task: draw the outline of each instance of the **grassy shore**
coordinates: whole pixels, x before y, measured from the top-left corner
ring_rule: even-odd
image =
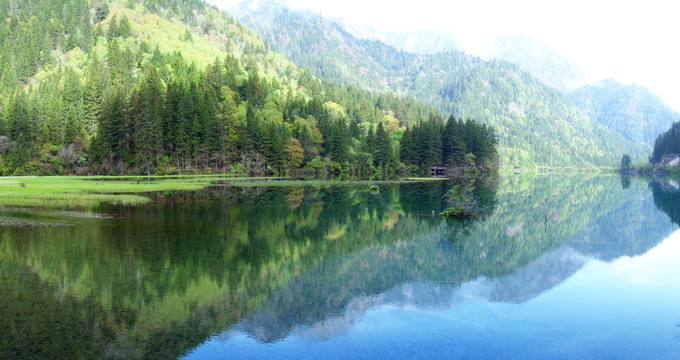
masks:
[[[42,207],[47,208],[87,206],[95,206],[101,203],[117,203],[138,205],[150,201],[147,197],[140,195],[142,193],[157,191],[200,190],[215,181],[226,180],[232,181],[240,179],[216,175],[206,176],[175,176],[153,177],[70,177],[0,177],[0,206]]]
[[[150,201],[143,193],[163,191],[199,190],[214,184],[245,187],[264,186],[316,186],[321,187],[347,184],[349,186],[379,184],[402,183],[406,181],[417,181],[432,180],[428,178],[414,178],[398,181],[344,181],[316,180],[302,181],[273,178],[232,177],[221,175],[197,175],[195,176],[171,176],[131,177],[97,176],[78,177],[72,176],[38,177],[0,177],[0,207],[33,207],[46,208],[87,207],[96,206],[102,203],[113,203],[139,205]]]

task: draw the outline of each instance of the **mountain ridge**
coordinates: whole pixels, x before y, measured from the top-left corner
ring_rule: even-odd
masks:
[[[623,135],[626,139],[643,144],[647,151],[651,151],[658,135],[665,131],[676,121],[680,120],[680,114],[672,109],[659,97],[646,88],[636,85],[625,85],[613,79],[606,79],[593,84],[585,85],[570,93],[570,97],[582,111],[592,119],[613,129]]]
[[[564,166],[603,166],[616,164],[623,152],[630,153],[634,159],[644,158],[643,148],[625,139],[619,134],[586,117],[566,96],[549,88],[512,64],[496,60],[488,61],[457,51],[425,55],[403,52],[376,40],[357,39],[336,23],[309,12],[290,9],[279,11],[236,12],[235,16],[262,36],[272,49],[282,52],[286,57],[314,74],[342,84],[348,84],[375,91],[386,91],[428,103],[444,113],[450,113],[459,118],[473,118],[496,128],[501,148],[501,167]]]
[[[202,1],[150,0],[142,4],[124,1],[98,2],[70,0],[62,18],[52,19],[50,15],[61,8],[58,0],[43,0],[34,4],[16,3],[10,11],[0,5],[0,15],[9,17],[10,21],[0,23],[0,62],[20,58],[0,70],[0,171],[3,175],[92,174],[163,174],[209,172],[230,172],[247,175],[303,173],[320,177],[331,171],[347,175],[394,174],[400,168],[396,152],[402,131],[419,122],[434,117],[443,129],[444,119],[433,107],[386,93],[376,94],[354,87],[337,85],[312,75],[277,53],[267,50],[265,42],[254,32],[229,15]]]

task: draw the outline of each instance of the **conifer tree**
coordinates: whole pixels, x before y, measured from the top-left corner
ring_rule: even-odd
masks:
[[[333,126],[331,134],[326,145],[329,154],[332,159],[340,163],[343,163],[349,160],[348,155],[349,140],[349,136],[347,128],[343,120],[340,120]]]
[[[157,73],[153,67],[149,67],[146,71],[144,75],[138,90],[133,91],[130,100],[130,108],[133,121],[132,131],[133,130],[134,149],[136,154],[135,161],[141,171],[150,176],[152,168],[157,164],[162,150],[162,130],[161,117],[163,110],[163,88]]]
[[[277,125],[271,122],[270,122],[265,132],[263,132],[262,141],[260,147],[261,148],[260,152],[264,154],[269,166],[270,166],[278,171],[285,165],[285,154],[284,150],[285,142]]]
[[[409,128],[406,128],[403,133],[400,142],[400,150],[399,157],[400,161],[407,165],[413,165],[413,151],[414,153],[413,145],[411,137],[411,132]]]
[[[385,130],[382,122],[379,122],[377,128],[375,135],[375,147],[374,158],[376,166],[384,166],[388,164],[392,161],[393,157],[392,147],[391,140]]]
[[[100,111],[97,115],[98,131],[91,144],[90,152],[93,156],[93,160],[102,166],[102,170],[108,173],[112,172],[115,163],[119,161],[124,161],[125,157],[124,154],[127,147],[121,140],[126,138],[126,128],[120,120],[126,118],[124,110],[127,105],[122,94],[123,91],[117,86],[110,86],[103,92]]]
[[[131,25],[126,15],[124,14],[121,18],[118,24],[117,35],[118,36],[125,38],[130,36],[131,34]]]
[[[119,36],[118,24],[117,15],[113,15],[113,16],[110,20],[107,35],[107,37],[110,41]]]
[[[30,107],[27,96],[23,90],[18,90],[15,95],[9,109],[8,118],[9,118],[8,131],[9,139],[14,142],[14,148],[12,152],[11,160],[16,167],[20,166],[33,157],[37,150],[36,141],[37,130],[33,120],[33,111]]]
[[[95,17],[94,22],[99,22],[103,20],[108,16],[109,12],[109,8],[108,4],[106,0],[103,0],[100,4],[96,9],[95,13]]]

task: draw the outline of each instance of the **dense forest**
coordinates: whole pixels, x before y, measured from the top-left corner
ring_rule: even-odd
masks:
[[[650,163],[656,163],[660,162],[664,155],[675,153],[676,154],[680,154],[680,122],[676,122],[666,131],[658,136],[655,142],[653,153],[650,157]]]
[[[634,85],[624,85],[609,78],[594,85],[586,85],[571,93],[570,97],[581,110],[593,120],[616,131],[629,140],[639,144],[643,144],[647,152],[651,151],[657,136],[666,130],[676,121],[680,120],[680,114],[674,111],[658,97],[645,88]]]
[[[229,16],[200,1],[157,0],[127,1],[44,0],[27,2],[11,1],[0,4],[0,40],[0,170],[3,175],[52,174],[164,174],[206,172],[227,172],[258,175],[323,175],[330,172],[357,176],[422,173],[437,163],[458,166],[480,165],[494,159],[497,144],[493,127],[450,117],[447,122],[435,108],[389,94],[375,94],[347,85],[343,87],[315,77],[269,50],[256,35]]]
[[[620,153],[628,153],[635,161],[647,157],[643,145],[635,143],[613,129],[588,117],[565,95],[545,85],[513,64],[499,60],[487,61],[456,51],[425,55],[400,51],[377,40],[358,39],[347,32],[341,26],[314,13],[289,9],[273,1],[263,1],[252,4],[244,4],[231,10],[243,22],[259,33],[270,46],[313,74],[344,84],[350,84],[363,89],[394,93],[429,104],[441,111],[465,119],[469,117],[493,127],[498,137],[500,167],[532,168],[538,166],[565,167],[611,166],[618,164]]]

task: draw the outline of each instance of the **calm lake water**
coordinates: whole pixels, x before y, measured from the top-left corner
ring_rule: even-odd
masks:
[[[492,183],[432,183],[381,185],[379,194],[371,193],[366,185],[321,187],[214,187],[198,192],[152,194],[152,204],[136,207],[106,205],[98,208],[35,212],[24,209],[1,209],[0,216],[30,226],[0,228],[0,359],[173,358],[199,359],[440,358],[678,359],[680,348],[680,194],[666,191],[662,185],[610,176],[506,177]],[[446,208],[445,193],[451,189],[470,192],[485,210],[477,221],[451,220],[431,215]]]

